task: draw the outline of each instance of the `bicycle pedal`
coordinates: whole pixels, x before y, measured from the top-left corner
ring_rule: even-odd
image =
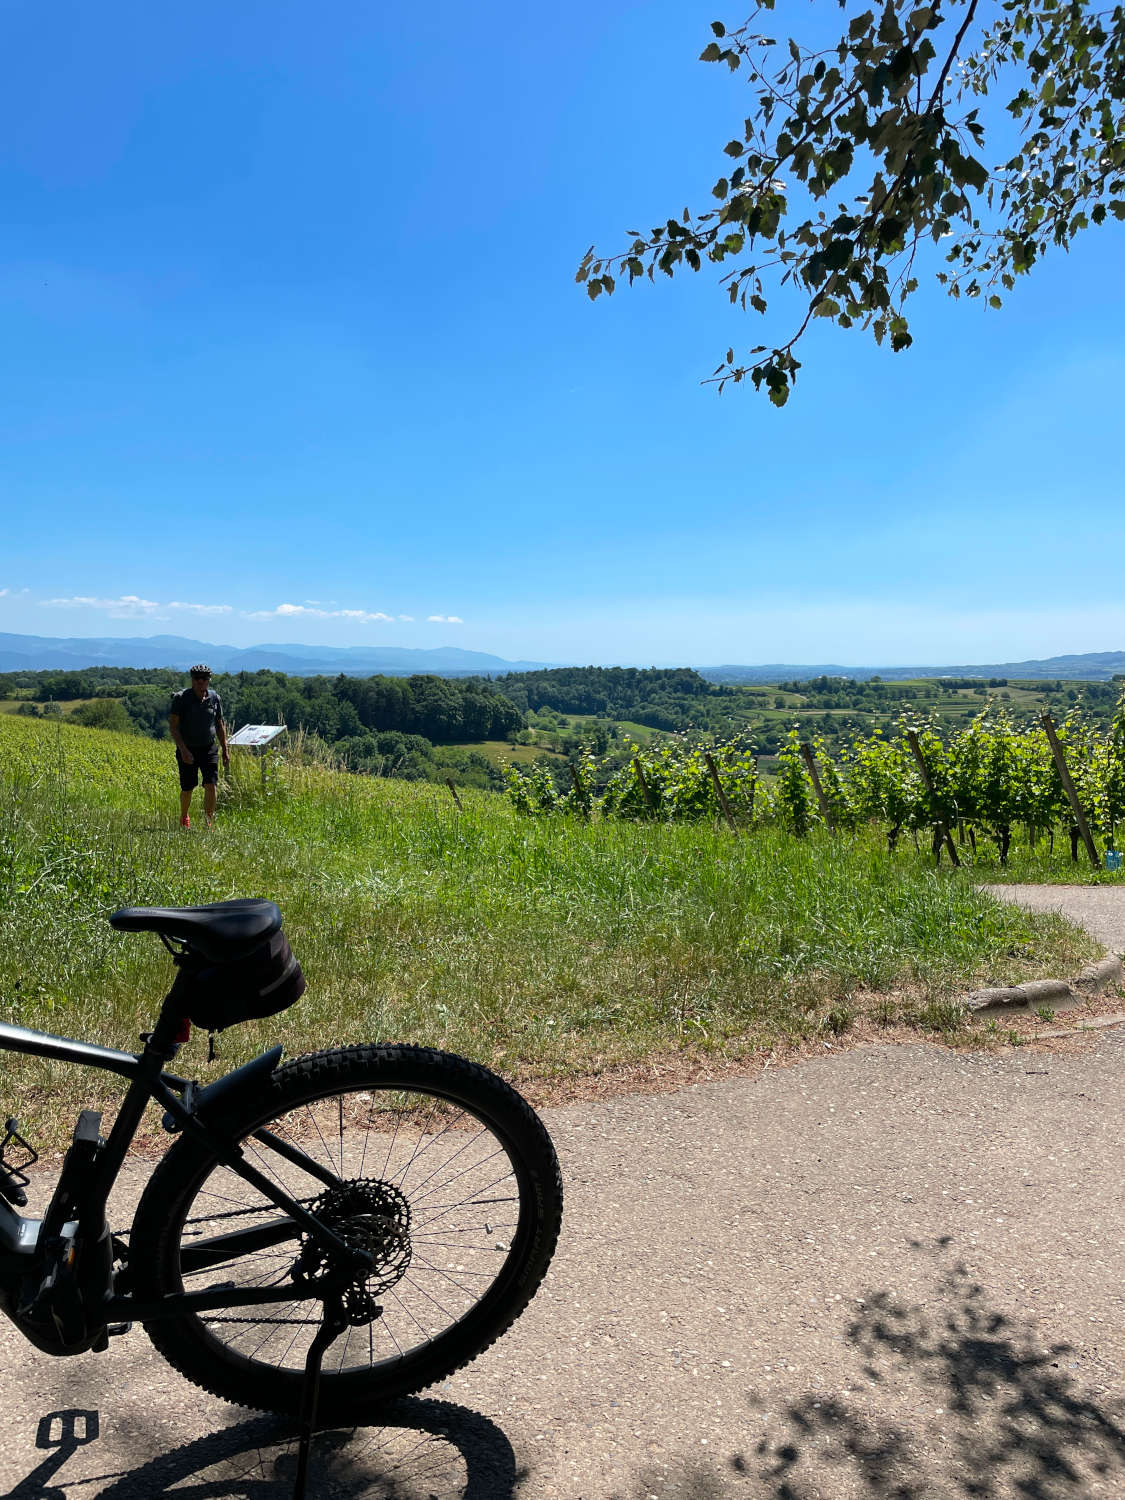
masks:
[[[111,1338],[123,1336],[131,1331],[134,1325],[131,1321],[112,1324],[107,1325],[106,1330],[107,1336]]]

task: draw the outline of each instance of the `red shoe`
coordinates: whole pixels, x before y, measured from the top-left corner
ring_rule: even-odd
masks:
[[[183,816],[180,820],[180,826],[184,828],[190,828],[191,825],[189,816]]]

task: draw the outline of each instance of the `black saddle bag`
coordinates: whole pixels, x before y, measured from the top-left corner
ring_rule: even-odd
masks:
[[[182,1011],[193,1025],[212,1031],[218,1031],[234,1024],[279,1013],[293,1005],[306,990],[305,977],[284,933],[279,930],[248,954],[232,961],[218,963],[196,958],[189,954],[180,959],[180,968],[172,992]]]

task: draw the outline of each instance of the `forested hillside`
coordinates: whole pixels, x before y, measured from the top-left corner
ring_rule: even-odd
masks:
[[[228,723],[281,723],[318,734],[329,743],[373,729],[420,735],[437,744],[461,743],[504,736],[522,725],[522,714],[485,678],[448,679],[436,676],[392,677],[300,677],[264,670],[252,673],[216,674],[211,684],[222,696]],[[103,667],[68,673],[15,673],[0,675],[0,696],[21,697],[40,704],[98,698],[120,699],[132,724],[155,738],[166,737],[170,695],[186,685],[186,674],[168,669],[137,669]]]
[[[434,676],[398,677],[297,677],[266,670],[253,673],[217,674],[211,683],[221,696],[230,729],[249,723],[279,723],[322,740],[348,769],[411,779],[453,779],[462,785],[495,786],[499,775],[486,757],[465,747],[487,740],[504,741],[522,727],[523,715],[489,680],[480,678],[447,679]],[[73,672],[10,673],[0,676],[0,698],[18,699],[17,712],[35,715],[67,712],[67,717],[84,726],[138,732],[155,739],[167,738],[170,696],[186,684],[185,674],[173,670],[102,667]]]
[[[507,674],[497,679],[498,688],[525,713],[547,707],[564,714],[587,715],[629,721],[664,730],[709,727],[742,696],[738,689],[710,684],[693,669],[634,668],[589,666]]]

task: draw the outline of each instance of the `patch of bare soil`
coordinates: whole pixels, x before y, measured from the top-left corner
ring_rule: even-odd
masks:
[[[860,1010],[853,1022],[839,1035],[817,1036],[734,1055],[721,1055],[692,1048],[658,1054],[643,1060],[612,1064],[566,1076],[545,1078],[524,1070],[518,1070],[512,1082],[536,1109],[605,1099],[628,1094],[664,1094],[689,1086],[742,1076],[755,1077],[771,1067],[786,1067],[817,1057],[864,1047],[926,1043],[955,1050],[998,1052],[1016,1047],[1051,1053],[1078,1051],[1107,1024],[1125,1024],[1125,991],[1113,985],[1103,994],[1090,996],[1057,1012],[1045,1007],[1045,1013],[1015,1011],[984,1021],[968,1018],[958,1027],[923,1027],[894,1016],[902,1008],[904,996],[871,994],[852,997]]]

